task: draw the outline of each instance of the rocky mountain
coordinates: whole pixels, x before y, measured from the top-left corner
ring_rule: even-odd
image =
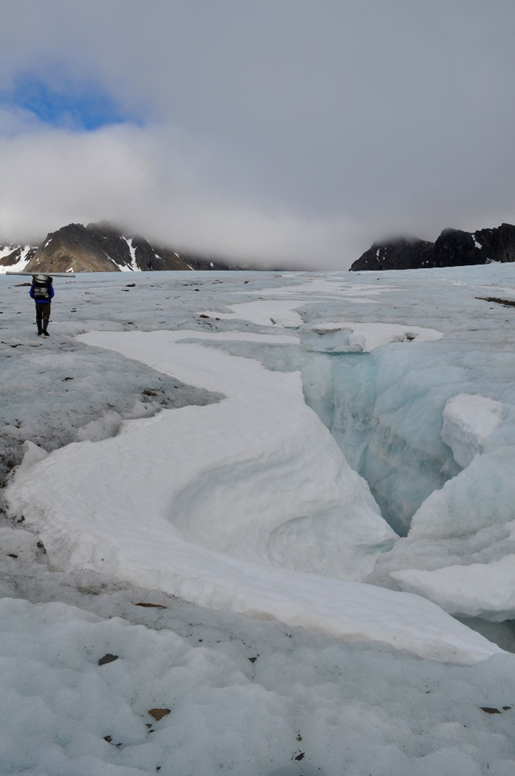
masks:
[[[40,246],[0,246],[0,272],[17,271],[49,273],[64,272],[143,271],[176,270],[219,270],[248,268],[206,257],[181,254],[165,246],[152,245],[142,236],[127,236],[105,221],[94,224],[70,224],[48,235]]]
[[[373,271],[438,267],[457,266],[495,262],[515,262],[515,226],[504,223],[499,227],[479,230],[473,233],[452,229],[445,229],[434,243],[411,237],[404,237],[373,244],[351,267],[351,271],[369,270]]]

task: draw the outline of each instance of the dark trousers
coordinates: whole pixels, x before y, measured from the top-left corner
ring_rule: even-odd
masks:
[[[36,320],[38,328],[38,332],[40,330],[46,331],[48,324],[50,316],[51,304],[48,302],[35,302],[36,316]]]

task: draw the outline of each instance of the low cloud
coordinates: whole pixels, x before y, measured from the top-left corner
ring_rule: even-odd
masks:
[[[515,221],[513,136],[515,132],[515,106],[510,98],[515,67],[512,31],[515,20],[514,0],[498,0],[495,13],[481,0],[436,0],[426,4],[403,0],[369,4],[356,0],[283,0],[279,2],[238,3],[233,0],[152,0],[92,0],[88,2],[1,0],[3,25],[0,29],[0,92],[15,95],[20,74],[35,74],[55,93],[73,101],[75,90],[92,83],[111,111],[75,124],[74,131],[49,126],[23,103],[0,106],[0,240],[41,237],[67,223],[112,220],[175,247],[264,263],[344,269],[374,242],[392,234],[406,233],[433,240],[444,227],[475,229]],[[137,122],[98,127],[97,122],[136,116]]]
[[[339,218],[319,219],[267,207],[249,196],[229,174],[225,187],[219,162],[209,151],[176,134],[157,129],[126,126],[108,127],[95,132],[74,133],[45,129],[0,139],[0,165],[3,185],[0,191],[0,234],[8,241],[42,240],[46,234],[70,222],[88,223],[106,219],[171,247],[271,265],[347,268],[354,259],[363,236],[355,224]]]

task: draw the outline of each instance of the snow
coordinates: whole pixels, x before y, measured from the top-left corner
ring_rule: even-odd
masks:
[[[29,245],[26,245],[20,248],[20,257],[17,263],[9,266],[4,266],[0,265],[0,275],[5,274],[8,272],[23,272],[30,259],[28,255],[33,248]],[[18,246],[8,246],[0,251],[0,259],[12,253]]]
[[[377,296],[395,289],[395,287],[384,284],[379,287],[368,284],[345,282],[341,274],[337,274],[322,276],[317,275],[310,277],[300,273],[297,275],[292,273],[283,277],[291,281],[297,278],[301,281],[291,285],[267,287],[248,292],[259,296],[287,296],[291,294],[298,295],[307,294],[311,300],[317,297],[334,299],[335,293],[340,297],[357,297]]]
[[[445,609],[461,616],[476,617],[490,616],[495,611],[500,621],[512,618],[515,610],[515,554],[510,554],[488,564],[479,564],[475,563],[465,566],[448,566],[432,571],[409,570],[392,573],[392,577],[400,582],[404,588],[422,595],[427,595]],[[479,587],[481,591],[481,597],[476,594]],[[452,589],[452,595],[448,594]]]
[[[502,421],[504,414],[504,405],[500,402],[478,395],[460,394],[448,400],[443,412],[442,440],[452,449],[455,461],[463,468],[469,465],[475,455],[483,450],[485,441],[496,429]]]
[[[231,771],[241,774],[339,774],[344,766],[347,773],[414,774],[418,776],[492,773],[501,776],[511,773],[511,709],[491,717],[479,707],[508,707],[513,683],[501,673],[510,667],[504,655],[473,668],[453,668],[430,661],[422,663],[387,652],[343,646],[300,633],[279,633],[273,624],[261,623],[256,632],[238,633],[233,641],[225,641],[223,624],[202,628],[193,620],[188,632],[181,632],[168,609],[158,611],[164,621],[153,627],[132,624],[119,617],[105,618],[63,603],[33,604],[6,598],[0,602],[2,622],[10,627],[0,633],[0,654],[6,671],[3,677],[2,761],[5,772],[15,772],[74,775],[163,773],[168,774],[212,774]],[[408,693],[404,692],[406,669],[419,675]],[[157,722],[150,712],[155,710],[170,711]],[[474,694],[474,683],[479,679],[485,690]],[[117,659],[99,666],[104,655],[111,655]],[[363,680],[367,675],[375,674],[374,687]]]
[[[2,247],[4,248],[0,248],[0,259],[5,257],[9,255],[13,252],[14,248],[15,247],[9,245],[7,246]]]
[[[113,532],[128,531],[128,553],[144,511],[146,536],[153,530],[162,550],[169,530],[171,546],[162,551],[169,556],[180,544],[174,525],[193,542],[245,558],[298,568],[359,580],[371,571],[378,553],[391,545],[395,535],[383,521],[365,483],[348,466],[329,432],[303,401],[299,375],[266,371],[261,365],[214,351],[205,352],[201,345],[174,345],[175,340],[190,332],[114,333],[99,332],[80,337],[86,343],[115,348],[125,355],[170,372],[184,382],[227,394],[228,400],[206,407],[189,407],[179,411],[164,411],[154,418],[127,423],[122,434],[97,445],[86,444],[60,451],[43,461],[38,474],[33,468],[18,496],[23,504],[37,500],[41,523],[45,488],[53,494],[48,505],[54,516],[65,515],[64,534],[70,530],[69,496],[58,482],[63,475],[73,483],[73,499],[84,505],[84,515],[78,503],[74,509],[79,527],[90,515],[102,514],[102,525],[108,529],[102,547]],[[104,501],[114,497],[116,506],[111,515],[117,526],[109,527],[103,514]],[[93,501],[88,496],[94,466],[98,466],[98,481]],[[65,552],[83,552],[85,538],[79,535],[75,546]],[[142,473],[140,458],[158,461]],[[59,530],[50,517],[49,534]],[[202,564],[207,564],[206,553],[201,552]],[[170,461],[174,461],[172,480],[170,476]],[[141,489],[141,475],[148,486]],[[82,558],[81,565],[95,562]],[[81,496],[80,473],[84,474]],[[21,503],[16,511],[26,511]],[[181,548],[181,559],[188,548]],[[311,531],[311,543],[305,546]]]
[[[513,773],[515,693],[512,623],[515,557],[514,483],[515,398],[512,311],[476,298],[515,292],[514,266],[496,266],[377,273],[139,273],[134,288],[117,272],[57,279],[49,340],[35,337],[32,304],[14,278],[0,277],[1,445],[6,515],[0,522],[0,674],[4,693],[0,742],[3,771],[35,774],[232,773],[272,776],[329,774],[418,776]],[[165,710],[158,721],[149,711]]]
[[[233,311],[230,313],[220,312],[216,312],[209,310],[203,313],[216,319],[225,320],[238,319],[248,321],[257,325],[288,327],[299,327],[302,323],[302,317],[294,310],[304,303],[300,300],[268,300],[262,301],[246,302],[227,306]]]
[[[137,264],[136,257],[135,249],[133,246],[133,238],[124,238],[127,243],[131,257],[131,261],[129,265],[120,265],[120,269],[123,271],[139,271],[139,268]]]
[[[310,349],[325,352],[368,352],[380,346],[393,342],[412,341],[416,339],[420,341],[433,341],[441,338],[444,333],[431,329],[426,329],[414,326],[404,326],[396,324],[378,323],[328,322],[322,322],[309,327],[308,331],[320,336],[309,339]]]

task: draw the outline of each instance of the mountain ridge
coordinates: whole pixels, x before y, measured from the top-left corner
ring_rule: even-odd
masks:
[[[246,265],[198,255],[181,253],[171,248],[151,243],[142,236],[125,232],[105,221],[85,225],[74,222],[49,233],[40,245],[14,245],[0,246],[0,272],[13,271],[33,273],[131,271],[162,271],[233,270],[254,269]]]
[[[0,274],[7,272],[51,273],[62,272],[151,271],[259,270],[282,271],[279,267],[260,267],[237,261],[179,252],[173,248],[152,243],[140,235],[123,231],[106,221],[86,224],[72,223],[48,234],[40,245],[0,245]],[[376,271],[460,266],[515,261],[515,226],[503,222],[499,227],[482,229],[472,232],[455,229],[444,229],[434,242],[407,235],[376,242],[352,264],[349,271]]]
[[[427,268],[484,264],[492,262],[515,262],[515,226],[503,222],[499,227],[482,229],[472,232],[467,232],[451,228],[443,230],[435,242],[428,241],[406,236],[375,243],[351,265],[350,271],[373,271]]]

